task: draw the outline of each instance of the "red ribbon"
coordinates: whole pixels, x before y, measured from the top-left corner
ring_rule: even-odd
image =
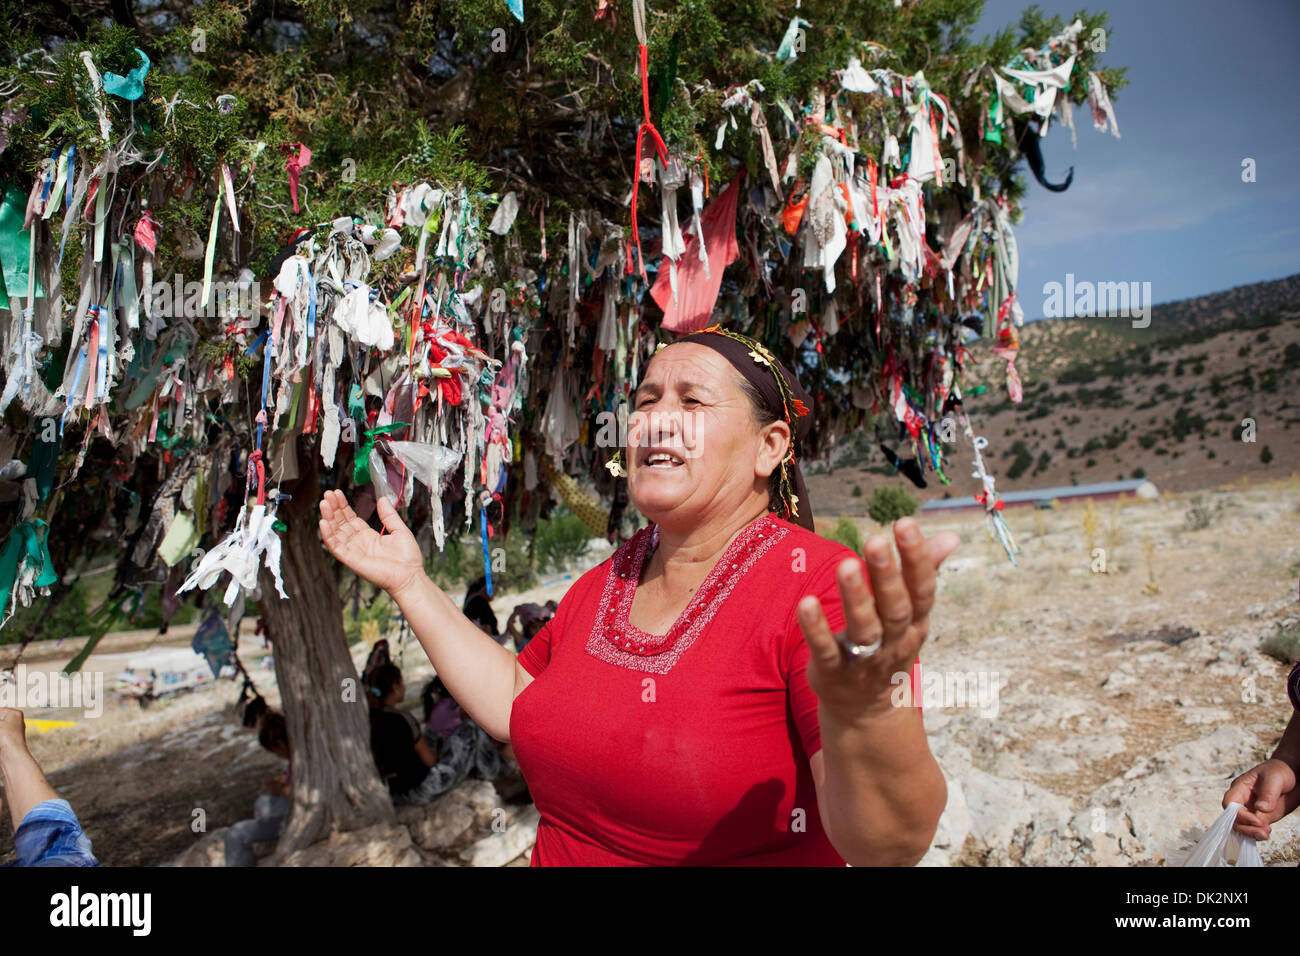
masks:
[[[647,63],[648,51],[646,45],[639,43],[639,57],[643,104],[643,121],[638,126],[634,172],[634,182],[631,203],[633,240],[636,246],[640,270],[643,280],[648,283],[637,223],[637,201],[638,197],[644,133],[649,129],[657,153],[662,164],[666,167],[668,163],[668,155],[665,144],[650,118]]]
[[[137,224],[134,231],[134,238],[150,255],[154,255],[156,251],[156,225],[147,209]]]
[[[300,143],[292,143],[281,147],[289,156],[285,167],[288,173],[290,190],[294,213],[299,213],[298,192],[299,178],[302,170],[310,165],[312,156],[310,149]]]
[[[256,504],[265,505],[265,475],[263,461],[263,453],[260,448],[250,453],[248,464],[249,484],[254,473],[257,477],[258,488]]]
[[[877,195],[878,169],[874,161],[869,159],[868,162],[868,172],[871,190],[873,218],[879,219]]]

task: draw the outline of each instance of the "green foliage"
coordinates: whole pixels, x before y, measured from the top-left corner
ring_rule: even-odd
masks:
[[[469,574],[471,568],[478,568],[481,574],[481,551],[477,555],[471,550],[471,546],[477,546],[478,542],[471,539],[462,539],[459,535],[449,534],[445,540],[443,550],[431,549],[425,557],[425,572],[444,592],[463,587],[478,574]]]
[[[30,607],[18,609],[0,633],[0,644],[19,643],[34,629],[33,639],[38,640],[56,639],[80,636],[88,633],[88,605],[85,589],[74,586],[57,600],[52,608],[47,607],[51,599],[35,599]],[[48,608],[49,612],[42,623],[37,624]]]
[[[1023,440],[1017,440],[1012,446],[1009,452],[1015,456],[1007,472],[1007,476],[1012,480],[1018,479],[1022,475],[1035,463],[1032,454]]]
[[[228,163],[236,186],[242,229],[237,244],[220,214],[215,273],[229,274],[246,264],[261,281],[292,230],[349,215],[381,222],[393,182],[462,187],[482,219],[496,190],[517,189],[524,207],[511,238],[533,251],[546,239],[554,261],[562,256],[570,211],[591,211],[627,228],[630,151],[643,108],[633,18],[622,4],[596,19],[591,6],[529,0],[527,23],[518,24],[500,0],[380,2],[291,0],[269,5],[230,0],[132,10],[131,4],[28,4],[0,0],[0,81],[8,105],[27,114],[11,127],[4,167],[29,179],[54,150],[75,142],[79,169],[101,158],[104,148],[96,110],[106,109],[115,143],[132,124],[131,148],[142,160],[125,165],[115,187],[142,199],[156,185],[150,208],[160,224],[157,279],[176,263],[183,231],[206,237],[217,194],[216,169]],[[764,114],[781,155],[799,132],[773,106],[778,98],[807,98],[850,58],[909,73],[922,69],[934,89],[947,96],[968,142],[969,177],[988,195],[1001,192],[1015,208],[1025,189],[1017,155],[978,139],[978,118],[991,93],[986,81],[963,93],[965,77],[979,65],[1005,63],[1067,24],[1031,8],[1018,23],[985,42],[969,38],[983,0],[929,0],[897,6],[893,0],[804,0],[797,12],[808,23],[805,47],[793,62],[771,56],[791,18],[790,6],[750,0],[666,0],[648,9],[649,90],[654,122],[674,153],[701,160],[715,190],[742,167],[762,177],[762,153],[747,128],[713,149],[725,95],[738,84],[760,81]],[[560,513],[538,526],[537,566],[567,566],[584,556],[589,533],[574,516]],[[152,60],[142,97],[133,103],[94,92],[81,53],[87,53],[99,72],[129,73],[138,63],[137,47]],[[429,558],[436,580],[460,583],[482,564],[477,540],[450,536],[446,554]],[[261,359],[234,354],[234,346],[205,342],[196,347],[190,369],[232,353],[242,379],[257,375]],[[300,176],[300,213],[290,207],[285,150],[308,144],[313,160]],[[525,545],[512,530],[502,582],[525,579],[534,572]],[[1113,95],[1124,86],[1123,71],[1104,68],[1101,54],[1083,50],[1075,76],[1098,69]],[[889,488],[871,499],[890,519],[916,509],[906,491]],[[392,291],[409,256],[375,264],[370,283]],[[78,287],[80,225],[61,264],[65,291]],[[926,208],[936,217],[959,196],[928,187]],[[59,468],[65,474],[81,436],[69,434]],[[1086,33],[1108,26],[1106,13],[1083,14]],[[1078,105],[1086,99],[1086,83],[1075,82],[1066,94]],[[868,115],[871,98],[852,93],[859,115]],[[47,369],[62,369],[67,351],[46,358]],[[800,118],[802,135],[820,135]]]
[[[245,200],[260,205],[249,239],[255,248],[288,229],[281,145],[307,141],[315,155],[301,182],[316,221],[380,206],[396,170],[442,183],[463,182],[476,200],[506,173],[553,199],[547,227],[560,239],[568,210],[589,206],[598,183],[615,219],[626,176],[626,138],[642,107],[633,17],[622,8],[595,19],[590,8],[545,0],[530,0],[526,23],[518,24],[499,0],[361,4],[351,0],[291,0],[270,15],[259,5],[210,0],[165,18],[133,18],[133,30],[106,19],[93,21],[76,45],[56,42],[76,32],[73,12],[41,17],[21,3],[0,3],[1,80],[17,83],[33,120],[17,131],[7,162],[19,157],[29,172],[62,141],[93,142],[98,132],[80,49],[88,49],[100,71],[127,72],[138,63],[135,47],[146,48],[153,62],[143,98],[129,108],[138,128],[135,147],[177,168],[211,169],[220,158],[257,171]],[[963,95],[964,78],[979,64],[1010,62],[1024,46],[1040,46],[1067,21],[1030,7],[1017,24],[982,42],[967,35],[981,15],[983,0],[931,0],[899,10],[892,0],[852,3],[806,0],[797,12],[807,23],[799,56],[785,63],[771,55],[791,20],[789,8],[754,1],[670,0],[647,10],[652,118],[673,152],[702,159],[713,181],[723,180],[737,163],[757,172],[763,159],[751,136],[731,136],[720,152],[711,148],[727,88],[757,79],[767,105],[779,97],[807,98],[854,55],[867,66],[924,72],[932,87],[948,96],[970,141],[990,92],[985,82]],[[1016,204],[1025,185],[1003,148],[983,143],[969,154],[988,193],[1001,190]],[[1098,69],[1113,97],[1126,85],[1123,70],[1102,66],[1104,54],[1085,47],[1078,56],[1076,77]],[[620,136],[593,135],[588,119],[601,114],[628,120]],[[501,147],[525,144],[552,168],[537,169],[501,154]],[[1106,13],[1084,13],[1085,37],[1109,26]],[[427,146],[463,126],[463,142],[448,150]],[[128,106],[109,96],[115,129],[126,121]],[[521,216],[522,242],[535,242],[537,223]],[[214,108],[217,94],[233,94],[236,106],[226,114]],[[356,181],[344,182],[339,174],[344,159],[356,162]],[[1082,105],[1088,84],[1076,81],[1066,95]],[[791,133],[784,122],[768,117],[777,138]],[[534,148],[538,140],[551,145],[549,158]]]
[[[835,541],[844,545],[857,553],[861,553],[861,536],[856,523],[846,515],[840,515],[835,527],[828,533],[823,536],[829,540]]]
[[[1183,441],[1191,434],[1196,431],[1204,439],[1204,432],[1208,424],[1203,416],[1188,411],[1183,407],[1179,407],[1170,422],[1170,433],[1179,441]]]
[[[1195,495],[1192,500],[1191,505],[1185,515],[1184,523],[1187,530],[1197,531],[1207,528],[1221,517],[1224,507],[1224,501],[1220,498],[1211,503],[1204,495]]]
[[[110,575],[97,575],[76,579],[71,586],[54,597],[35,599],[29,608],[19,608],[0,633],[0,644],[19,643],[30,633],[35,641],[56,640],[86,636],[94,633],[96,623],[105,604],[112,580]],[[122,605],[123,617],[116,627],[134,629],[160,628],[162,624],[161,585],[150,585],[140,594],[129,594]],[[200,612],[192,602],[188,601],[180,605],[168,626],[191,624]]]
[[[343,618],[344,632],[350,644],[361,640],[364,626],[372,622],[377,624],[381,634],[387,633],[394,616],[394,606],[387,594],[381,591],[372,595],[370,586],[362,583],[362,598],[354,618],[351,601],[345,606]]]
[[[580,519],[566,508],[559,508],[549,518],[538,521],[534,541],[534,558],[537,569],[542,573],[571,570],[587,553],[592,533]]]
[[[1276,631],[1266,637],[1261,644],[1262,651],[1287,665],[1293,664],[1300,659],[1300,625],[1294,623],[1287,625],[1279,624]]]
[[[883,525],[912,514],[916,511],[917,503],[904,488],[893,486],[881,486],[875,490],[868,504],[867,511],[872,519]]]

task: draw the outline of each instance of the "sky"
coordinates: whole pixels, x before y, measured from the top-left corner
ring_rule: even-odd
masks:
[[[1300,0],[1102,0],[1086,5],[1080,0],[1039,0],[1040,10],[1071,20],[1080,9],[1109,11],[1111,24],[1103,64],[1127,67],[1129,85],[1112,97],[1121,138],[1095,131],[1086,103],[1073,112],[1079,145],[1072,149],[1068,130],[1053,125],[1042,144],[1048,182],[1060,182],[1074,165],[1074,182],[1064,194],[1046,191],[1021,163],[1028,185],[1018,237],[1021,300],[1027,320],[1043,315],[1044,285],[1074,274],[1076,282],[1150,282],[1151,303],[1159,304],[1300,273],[1300,188],[1296,178],[1300,149],[1294,48],[1300,39]],[[1016,23],[1028,0],[986,0],[983,17],[973,32],[978,39]],[[1244,159],[1255,159],[1255,183],[1242,182]]]

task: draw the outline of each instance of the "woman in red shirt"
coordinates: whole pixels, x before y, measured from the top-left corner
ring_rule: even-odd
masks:
[[[928,631],[937,567],[958,543],[950,532],[927,541],[910,518],[894,526],[900,561],[896,563],[884,535],[871,536],[864,548],[866,560],[812,532],[811,505],[793,453],[810,428],[811,399],[781,362],[753,341],[715,326],[657,351],[636,393],[628,433],[628,490],[631,503],[651,522],[607,560],[584,574],[561,600],[556,615],[517,658],[481,633],[425,575],[419,545],[385,498],[377,506],[387,534],[379,535],[354,514],[339,491],[326,492],[321,502],[323,539],[336,558],[392,594],[452,694],[493,738],[511,742],[541,816],[532,864],[912,865],[926,852],[946,802],[946,785],[926,742],[919,709],[894,704]]]

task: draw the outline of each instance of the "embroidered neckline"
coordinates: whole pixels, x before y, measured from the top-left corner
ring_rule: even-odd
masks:
[[[665,635],[652,635],[631,624],[628,617],[645,563],[657,544],[657,524],[640,530],[626,546],[612,557],[594,627],[586,648],[589,653],[607,662],[637,670],[666,673],[697,638],[733,589],[763,554],[789,531],[770,513],[765,513],[745,527],[730,543],[692,599]]]

